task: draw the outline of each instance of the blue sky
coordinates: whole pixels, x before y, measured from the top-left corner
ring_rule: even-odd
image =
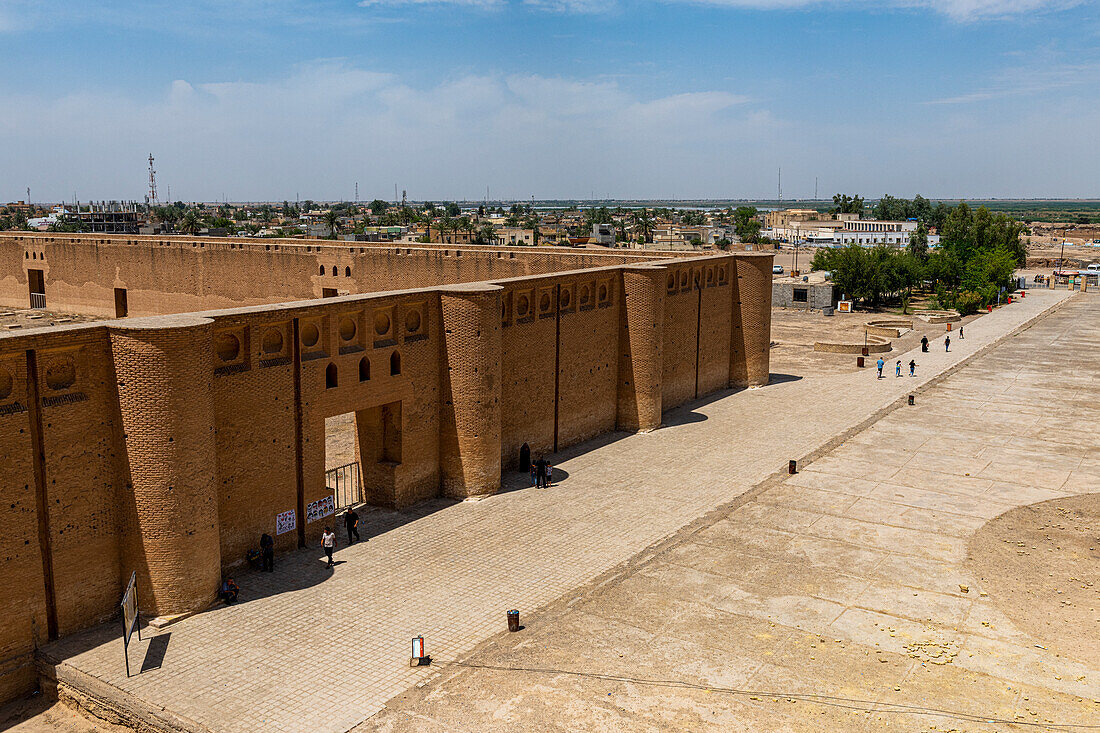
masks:
[[[773,197],[782,166],[784,197],[806,197],[837,192],[954,197],[1099,197],[1100,191],[1100,19],[1097,3],[1054,0],[712,0],[708,2],[609,0],[271,0],[111,3],[0,0],[0,200],[22,199],[29,185],[34,200],[143,197],[146,156],[156,155],[160,188],[183,200],[351,199],[357,181],[361,199],[392,198],[395,183],[416,200],[496,197]]]

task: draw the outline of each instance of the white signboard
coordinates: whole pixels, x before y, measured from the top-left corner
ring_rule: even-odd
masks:
[[[278,514],[276,518],[276,534],[280,535],[287,532],[292,531],[296,528],[296,514],[295,510],[291,510]]]
[[[308,504],[306,509],[307,523],[315,521],[334,514],[335,509],[333,495],[329,495]]]
[[[838,306],[837,310],[841,313],[852,313],[852,301],[845,301],[843,300],[838,302]]]

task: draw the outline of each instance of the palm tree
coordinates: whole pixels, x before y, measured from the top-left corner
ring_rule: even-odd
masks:
[[[198,233],[201,223],[198,217],[193,210],[189,209],[183,216],[180,222],[180,230],[184,233],[190,235],[194,235]]]
[[[639,211],[635,211],[633,216],[635,225],[642,233],[644,241],[648,242],[652,241],[651,237],[653,226],[653,220],[647,208],[643,208]]]
[[[336,239],[340,224],[338,212],[333,209],[329,209],[324,216],[324,221],[329,229],[329,239]]]

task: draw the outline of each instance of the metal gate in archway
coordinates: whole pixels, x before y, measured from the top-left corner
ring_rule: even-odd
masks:
[[[353,462],[327,470],[325,474],[327,487],[329,491],[333,492],[335,508],[339,509],[363,502],[361,474],[359,462]]]

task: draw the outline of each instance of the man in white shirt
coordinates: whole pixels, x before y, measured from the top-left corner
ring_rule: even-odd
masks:
[[[329,526],[326,526],[322,535],[321,541],[321,545],[327,556],[328,560],[327,567],[330,568],[334,567],[333,554],[337,543],[336,536]]]

